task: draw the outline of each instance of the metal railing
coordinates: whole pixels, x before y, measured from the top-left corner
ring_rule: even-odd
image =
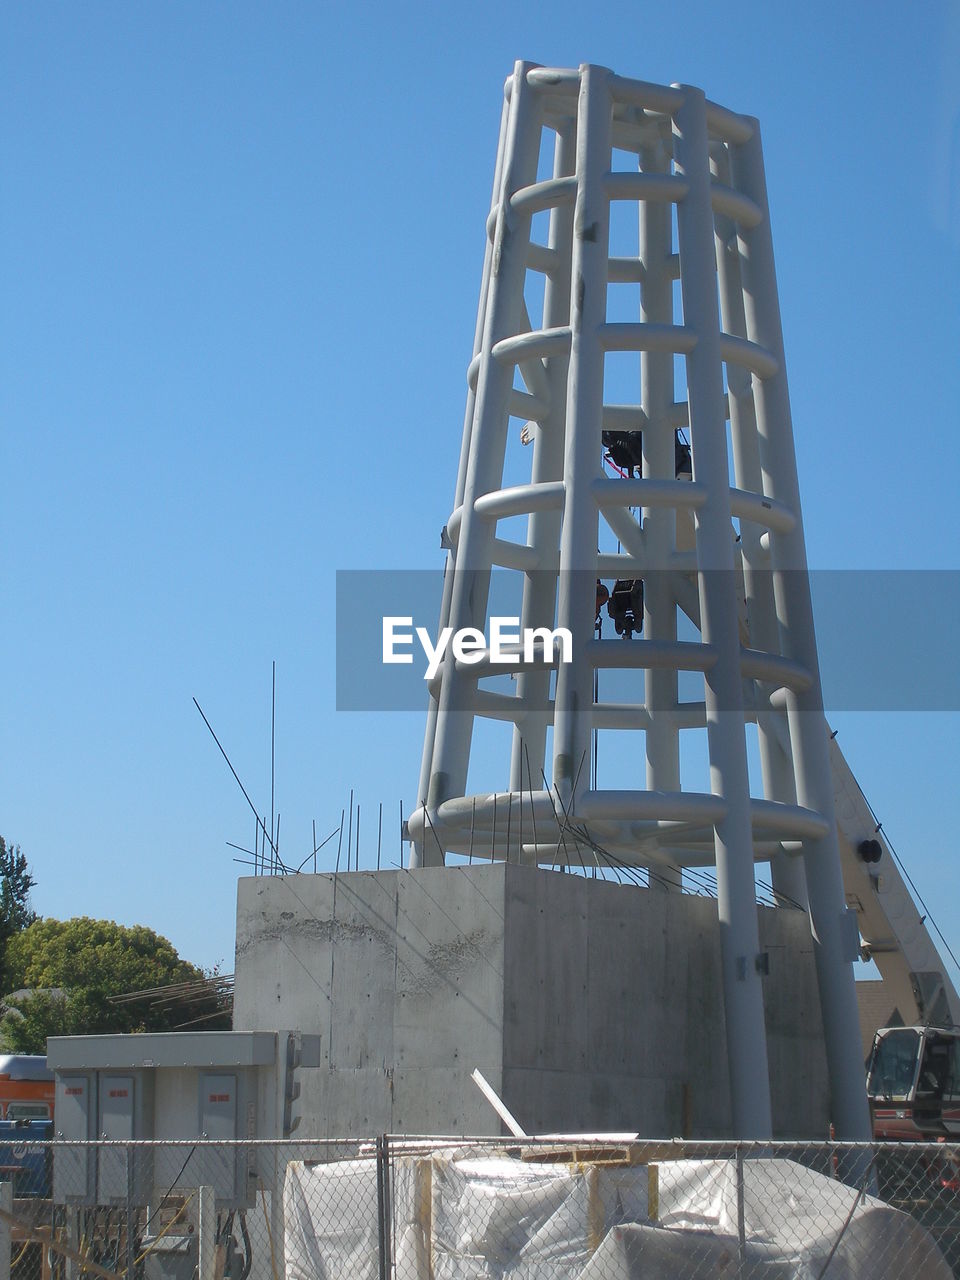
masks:
[[[960,1277],[960,1146],[943,1143],[909,1144],[640,1142],[609,1138],[451,1139],[379,1136],[368,1141],[21,1143],[0,1147],[0,1280],[286,1280],[446,1280],[450,1277],[611,1280],[646,1277],[833,1280]]]

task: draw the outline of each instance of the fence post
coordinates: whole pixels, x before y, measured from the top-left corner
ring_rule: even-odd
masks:
[[[134,1280],[137,1253],[136,1246],[136,1233],[134,1227],[135,1201],[135,1169],[134,1165],[135,1153],[134,1149],[128,1145],[126,1149],[126,1272],[127,1280]]]
[[[379,1271],[379,1280],[392,1280],[393,1269],[390,1195],[389,1142],[387,1135],[383,1135],[377,1138],[376,1149],[377,1161],[376,1165],[377,1177]]]
[[[3,1216],[0,1220],[0,1280],[10,1280],[11,1242],[12,1227],[9,1217]],[[0,1185],[0,1207],[5,1215],[13,1215],[13,1186],[11,1181],[2,1181]]]
[[[743,1149],[742,1145],[738,1143],[736,1150],[736,1181],[738,1248],[739,1266],[741,1275],[745,1274],[746,1270],[744,1187]]]
[[[274,1253],[272,1275],[285,1276],[286,1234],[284,1203],[284,1186],[286,1167],[286,1160],[289,1156],[290,1149],[276,1146],[267,1149],[259,1147],[253,1149],[262,1185],[266,1160],[270,1160],[272,1169],[271,1192],[271,1236]]]
[[[198,1239],[198,1280],[214,1280],[216,1268],[216,1223],[215,1192],[213,1186],[203,1186],[199,1188]]]
[[[71,1206],[65,1209],[66,1225],[66,1242],[72,1253],[65,1255],[63,1264],[65,1280],[76,1280],[81,1273],[80,1266],[76,1260],[79,1256],[80,1236],[78,1220],[79,1210]]]
[[[376,1140],[376,1167],[378,1234],[379,1280],[386,1280],[386,1258],[383,1203],[384,1198],[383,1185],[383,1136],[378,1136]]]

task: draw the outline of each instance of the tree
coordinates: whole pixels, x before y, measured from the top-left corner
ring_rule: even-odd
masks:
[[[47,1035],[82,1034],[167,1030],[209,1012],[215,1016],[202,1024],[209,1029],[229,1025],[229,1016],[211,995],[200,1007],[193,1002],[186,1013],[183,1005],[146,996],[133,1002],[113,1003],[110,997],[183,983],[201,983],[205,975],[197,967],[181,959],[169,941],[144,926],[124,927],[113,922],[83,918],[67,920],[37,919],[8,940],[6,952],[6,991],[25,993],[5,997],[8,1012],[0,1025],[0,1037],[8,1051],[44,1053]]]
[[[0,835],[0,987],[7,990],[5,957],[7,945],[11,937],[30,925],[37,918],[30,906],[30,890],[37,884],[28,868],[27,860],[19,846],[8,845]]]
[[[26,857],[18,846],[8,845],[0,835],[0,937],[4,942],[13,934],[25,928],[37,918],[30,906],[30,891],[37,883],[29,870]]]

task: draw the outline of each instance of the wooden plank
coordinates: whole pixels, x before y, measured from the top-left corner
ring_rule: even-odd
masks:
[[[0,1218],[14,1227],[32,1233],[29,1238],[38,1242],[80,1265],[82,1271],[86,1271],[102,1280],[124,1280],[125,1273],[112,1271],[86,1258],[77,1250],[52,1236],[52,1227],[32,1224],[0,1208]]]

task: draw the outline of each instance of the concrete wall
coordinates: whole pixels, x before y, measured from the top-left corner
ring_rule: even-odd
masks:
[[[726,1136],[730,1121],[716,903],[711,899],[665,894],[516,865],[481,866],[242,879],[239,883],[234,1028],[240,1030],[294,1027],[322,1034],[323,1067],[302,1073],[300,1136],[367,1136],[383,1130],[398,1133],[500,1133],[499,1122],[468,1077],[478,1065],[527,1131],[631,1130],[650,1136]],[[824,1137],[828,1127],[828,1094],[810,933],[803,913],[761,909],[761,940],[772,961],[765,989],[776,1128],[783,1137]]]

